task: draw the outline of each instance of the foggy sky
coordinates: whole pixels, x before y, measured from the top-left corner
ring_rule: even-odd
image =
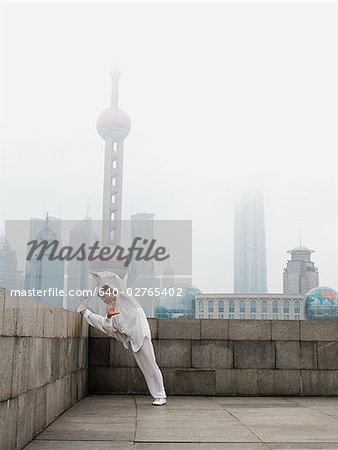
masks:
[[[311,256],[319,270],[320,284],[338,289],[337,182],[337,10],[336,4],[296,3],[173,3],[29,4],[2,4],[2,193],[1,230],[5,219],[27,219],[43,216],[46,211],[63,219],[83,219],[89,202],[92,219],[101,219],[104,143],[94,128],[99,113],[110,105],[110,70],[117,63],[122,73],[120,84],[120,106],[131,116],[132,130],[125,143],[123,201],[123,219],[130,219],[131,214],[144,211],[154,213],[156,219],[191,219],[193,224],[193,283],[204,292],[233,292],[233,205],[236,193],[244,187],[256,185],[264,192],[267,242],[268,292],[282,292],[282,271],[289,256],[285,251],[299,244],[299,228],[302,234],[302,243],[316,252]]]

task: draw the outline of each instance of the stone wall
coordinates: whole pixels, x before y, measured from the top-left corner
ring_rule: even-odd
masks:
[[[87,394],[87,373],[88,360],[87,356],[88,326],[81,315],[25,297],[11,297],[8,292],[0,288],[0,450],[22,449],[29,441],[68,408]]]
[[[338,322],[251,320],[185,319],[149,319],[157,361],[163,373],[168,395],[271,396],[329,396],[338,395]],[[89,351],[89,393],[133,393],[148,394],[143,377],[135,362],[132,352],[124,349],[121,343],[90,328]]]

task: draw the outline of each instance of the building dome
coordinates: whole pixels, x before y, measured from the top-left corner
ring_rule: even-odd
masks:
[[[307,320],[338,320],[338,292],[332,288],[324,287],[317,287],[312,289],[305,294],[305,312]]]
[[[126,138],[130,132],[131,126],[131,122],[129,117],[126,112],[119,108],[108,108],[102,112],[99,116],[97,120],[96,126],[98,133],[103,139],[110,138],[115,142]]]
[[[195,295],[203,293],[200,290],[193,286],[188,284],[175,284],[173,287],[167,288],[167,295],[162,295],[158,297],[155,306],[155,317],[160,318],[175,318],[180,317],[191,318],[195,318]]]

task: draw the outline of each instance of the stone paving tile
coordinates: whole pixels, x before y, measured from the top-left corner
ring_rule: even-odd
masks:
[[[125,450],[131,450],[136,448],[133,442],[118,442],[104,441],[106,442],[98,441],[44,441],[34,440],[25,447],[24,446],[24,450]]]
[[[206,443],[136,443],[136,450],[174,450],[177,448],[180,450],[239,450],[268,450],[269,447],[263,443],[210,443]]]
[[[27,450],[87,450],[129,449],[142,450],[197,450],[227,450],[300,449],[338,449],[338,398],[261,397],[215,397],[169,396],[167,405],[160,407],[153,407],[151,396],[112,395],[108,396],[90,396],[77,403],[26,446]]]
[[[92,417],[87,416],[85,417],[79,417],[74,419],[61,417],[39,434],[36,439],[49,440],[88,440],[129,441],[133,441],[135,432],[135,419],[124,418]]]
[[[250,407],[245,409],[233,407],[227,408],[240,422],[248,428],[265,443],[274,442],[338,442],[338,424],[336,419],[328,416],[316,410],[299,405],[298,407],[277,407],[272,410],[269,408],[260,408]]]

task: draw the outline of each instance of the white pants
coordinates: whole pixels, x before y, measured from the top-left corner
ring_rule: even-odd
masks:
[[[166,398],[166,393],[164,388],[163,377],[160,369],[156,362],[156,360],[152,342],[148,337],[145,337],[141,348],[136,352],[133,351],[134,356],[138,366],[143,374],[150,393],[155,398]],[[102,325],[103,323],[104,317],[93,313],[89,310],[87,308],[83,315],[87,322],[92,326],[105,333],[105,331]]]

